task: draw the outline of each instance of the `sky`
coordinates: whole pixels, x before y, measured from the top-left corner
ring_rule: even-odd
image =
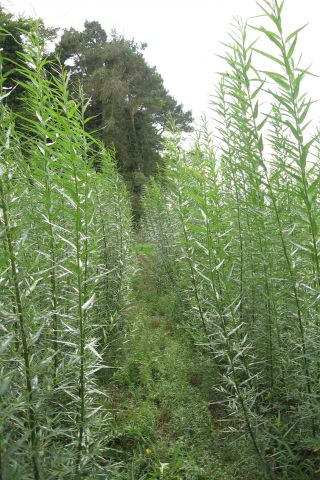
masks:
[[[146,0],[0,0],[10,13],[42,18],[47,26],[82,29],[85,20],[98,20],[107,32],[114,28],[121,34],[128,38],[133,38],[138,42],[146,42],[148,46],[144,53],[149,64],[155,66],[164,79],[165,88],[187,109],[191,109],[196,120],[199,120],[202,114],[211,115],[210,98],[214,93],[217,76],[216,72],[222,69],[222,62],[217,55],[225,52],[221,42],[227,41],[229,27],[235,17],[239,16],[245,19],[260,14],[255,0],[165,0],[159,1]],[[307,28],[301,33],[299,50],[303,52],[304,64],[312,64],[312,71],[320,76],[320,0],[285,0],[284,16],[289,32],[308,22]],[[308,89],[314,98],[320,97],[320,79],[310,79]],[[256,24],[260,23],[259,18],[255,20]]]

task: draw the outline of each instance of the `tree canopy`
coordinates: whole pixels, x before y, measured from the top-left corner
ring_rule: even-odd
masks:
[[[167,91],[162,78],[155,68],[150,66],[144,58],[145,43],[138,44],[133,39],[129,40],[117,34],[114,30],[108,35],[98,21],[86,21],[82,31],[71,28],[64,31],[57,43],[57,29],[44,27],[41,22],[37,24],[47,44],[56,40],[55,50],[49,55],[58,58],[62,65],[69,70],[74,97],[78,94],[79,84],[90,101],[88,112],[90,119],[86,126],[94,135],[99,137],[106,146],[115,150],[117,166],[124,177],[131,193],[135,213],[139,216],[139,199],[143,186],[149,177],[155,174],[162,160],[163,136],[169,119],[174,121],[184,131],[191,131],[192,113],[184,109]],[[5,84],[14,89],[7,102],[14,112],[20,112],[23,87],[19,82],[20,78],[15,66],[19,61],[19,53],[23,51],[24,37],[23,32],[27,32],[36,20],[21,17],[15,18],[11,13],[7,13],[0,4],[1,29],[0,34],[1,54],[8,60],[4,63],[5,75],[10,76],[10,80]]]
[[[23,39],[22,38],[22,31],[28,31],[30,27],[30,20],[22,17],[16,18],[10,13],[6,12],[0,3],[0,41],[1,55],[6,61],[2,62],[2,74],[6,81],[6,88],[11,89],[17,89],[14,93],[6,97],[6,102],[13,110],[18,111],[20,104],[19,98],[23,89],[16,82],[22,78],[15,70],[15,64],[18,62],[19,54],[22,50]]]
[[[162,140],[169,116],[185,131],[189,131],[192,120],[191,112],[185,110],[168,92],[164,86],[163,79],[156,69],[147,64],[143,54],[146,44],[138,44],[119,35],[113,30],[109,37],[97,21],[85,21],[84,30],[80,32],[72,28],[64,31],[56,50],[63,64],[68,66],[75,81],[81,78],[86,95],[91,98],[90,113],[94,118],[89,124],[90,128],[94,129],[106,145],[115,147],[118,166],[134,194],[139,195],[146,178],[154,174],[161,160]]]
[[[37,28],[39,32],[44,38],[46,42],[56,39],[58,28],[46,28],[40,19],[34,19],[21,16],[17,18],[11,13],[6,11],[0,3],[0,54],[4,60],[1,67],[2,71],[2,75],[5,80],[7,90],[14,90],[6,98],[6,104],[15,112],[20,111],[23,106],[22,97],[24,89],[21,84],[24,79],[16,67],[21,60],[19,55],[22,53],[25,40],[25,34],[31,30]]]

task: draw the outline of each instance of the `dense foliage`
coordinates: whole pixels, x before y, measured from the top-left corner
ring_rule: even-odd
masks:
[[[227,65],[226,72],[221,75],[213,104],[217,125],[219,148],[215,150],[212,136],[204,123],[191,151],[184,149],[179,132],[175,129],[167,145],[166,170],[161,181],[151,183],[144,198],[146,227],[149,237],[159,248],[159,273],[163,282],[170,283],[184,309],[185,324],[210,355],[220,375],[215,385],[215,401],[224,407],[226,431],[231,431],[233,436],[246,434],[261,465],[261,478],[315,478],[319,465],[319,289],[320,285],[319,252],[319,177],[318,133],[313,134],[309,122],[311,101],[303,91],[303,82],[309,71],[300,65],[296,52],[299,29],[289,34],[283,34],[282,18],[283,2],[264,0],[259,4],[266,26],[252,27],[269,41],[268,50],[262,50],[258,42],[250,43],[247,23],[238,22],[232,31],[224,58]],[[252,62],[257,57],[261,58],[268,67],[261,71]]]
[[[108,413],[104,408],[105,392],[99,383],[99,373],[107,367],[104,358],[111,332],[116,326],[122,309],[126,303],[132,262],[130,251],[130,208],[124,185],[116,170],[113,157],[85,131],[87,101],[83,98],[77,103],[70,97],[67,74],[60,71],[44,57],[39,31],[33,29],[24,39],[24,44],[20,51],[19,84],[24,90],[24,134],[15,131],[15,116],[4,103],[10,90],[6,89],[5,77],[1,76],[0,91],[0,156],[0,421],[0,478],[5,479],[76,478],[85,474],[95,479],[107,473],[105,428],[108,423]],[[100,167],[99,173],[92,167],[98,160]],[[48,71],[54,69],[56,74],[49,76]]]
[[[11,90],[11,94],[6,97],[6,104],[15,112],[21,113],[24,105],[21,97],[24,90],[20,82],[24,79],[16,67],[19,62],[19,56],[23,50],[24,36],[23,32],[30,32],[33,28],[37,28],[45,38],[47,44],[56,37],[57,29],[53,28],[46,28],[41,21],[34,19],[21,16],[17,18],[12,14],[6,11],[0,3],[0,41],[1,55],[5,60],[2,64],[2,76],[6,78],[5,88]]]
[[[116,163],[125,180],[130,193],[134,216],[139,219],[140,213],[139,200],[142,188],[150,175],[154,175],[161,163],[163,146],[162,141],[168,118],[172,117],[184,131],[190,131],[192,119],[191,111],[185,112],[182,106],[165,89],[162,78],[155,68],[148,65],[143,54],[146,44],[139,45],[133,40],[127,40],[113,31],[108,37],[98,21],[86,21],[82,32],[74,29],[65,30],[58,42],[58,28],[49,28],[38,22],[38,27],[45,36],[45,48],[49,51],[56,42],[55,51],[49,55],[54,62],[57,55],[60,63],[71,73],[70,90],[74,98],[79,100],[79,83],[83,85],[84,93],[91,100],[87,106],[87,117],[92,119],[86,124],[86,130],[90,132],[108,148],[115,148],[115,157]],[[24,106],[20,99],[24,91],[20,81],[20,74],[16,67],[24,41],[23,32],[31,30],[36,21],[32,19],[22,17],[16,18],[11,14],[6,12],[0,4],[0,23],[3,29],[0,39],[0,47],[6,60],[3,66],[3,74],[9,74],[7,86],[16,88],[6,100],[12,110],[21,112]]]
[[[135,197],[139,196],[147,177],[156,173],[161,157],[163,133],[170,115],[183,130],[190,130],[191,112],[184,112],[182,107],[165,89],[162,78],[155,68],[148,65],[143,55],[146,44],[138,45],[132,40],[127,40],[114,32],[108,37],[98,21],[86,22],[82,32],[72,29],[64,31],[56,50],[62,62],[69,66],[74,81],[80,78],[83,83],[85,92],[91,99],[89,110],[94,119],[89,123],[89,128],[94,129],[106,146],[114,145],[116,152],[117,164]]]
[[[225,72],[221,74],[212,105],[216,124],[212,134],[205,119],[191,149],[186,147],[180,131],[188,127],[190,116],[165,92],[160,75],[145,64],[141,47],[114,34],[110,40],[97,22],[87,22],[84,31],[66,30],[58,47],[62,64],[46,57],[43,37],[48,35],[41,24],[16,20],[0,11],[7,24],[1,31],[0,76],[0,479],[137,478],[201,480],[211,475],[222,478],[316,479],[320,469],[319,297],[320,281],[319,226],[319,131],[310,121],[312,102],[302,88],[309,73],[297,55],[298,30],[285,34],[282,22],[283,0],[260,0],[260,14],[250,27],[239,20],[234,26],[224,53]],[[148,268],[136,276],[131,314],[127,310],[133,265],[130,200],[125,185],[117,170],[118,165],[137,194],[148,176],[154,173],[163,147],[165,152],[162,171],[145,188],[143,232],[150,243],[136,248],[142,267],[145,262]],[[160,143],[168,112],[172,112],[171,134],[162,148]],[[268,48],[251,38],[256,32],[268,42]],[[229,464],[224,451],[226,444],[233,456]],[[89,132],[96,128],[99,140]]]

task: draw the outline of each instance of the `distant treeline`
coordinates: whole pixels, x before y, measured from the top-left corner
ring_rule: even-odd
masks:
[[[26,40],[22,32],[28,30],[37,22],[47,45],[54,43],[54,51],[49,53],[49,57],[55,57],[69,71],[73,96],[78,98],[81,89],[89,99],[88,112],[90,119],[86,124],[86,129],[102,140],[106,147],[115,148],[117,165],[124,177],[132,197],[135,215],[139,217],[139,199],[142,188],[149,176],[155,174],[161,161],[163,135],[169,118],[174,120],[177,125],[185,131],[191,130],[192,115],[190,111],[184,111],[183,107],[170,95],[164,86],[162,77],[155,68],[148,65],[143,55],[146,44],[138,44],[133,40],[126,39],[113,31],[108,35],[97,21],[85,21],[83,32],[71,28],[64,31],[60,37],[58,28],[47,28],[38,20],[21,17],[17,18],[0,6],[0,15],[2,30],[0,40],[1,53],[6,58],[4,74],[9,76],[8,85],[14,86],[19,76],[15,66]],[[20,112],[23,107],[23,86],[18,85],[8,99],[8,103],[14,112]]]

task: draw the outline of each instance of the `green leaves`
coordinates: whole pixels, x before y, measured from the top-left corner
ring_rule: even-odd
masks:
[[[152,183],[147,191],[148,201],[145,213],[149,237],[159,249],[159,284],[167,283],[170,273],[186,328],[206,345],[219,376],[214,385],[233,418],[233,440],[237,430],[249,438],[261,465],[260,476],[264,470],[268,479],[275,474],[295,478],[301,474],[299,457],[293,454],[301,443],[301,434],[311,442],[315,441],[319,420],[316,414],[319,391],[318,373],[319,321],[320,256],[319,251],[319,134],[309,137],[309,117],[311,102],[302,91],[304,79],[309,70],[297,68],[295,54],[299,29],[284,39],[282,18],[283,2],[263,1],[260,5],[267,20],[271,20],[273,26],[255,28],[266,36],[276,53],[261,50],[258,43],[247,46],[246,24],[238,23],[231,35],[224,58],[226,65],[213,102],[214,116],[218,118],[218,140],[211,139],[204,126],[197,133],[193,147],[183,148],[178,131],[174,131],[167,145],[166,169],[159,185]],[[271,67],[260,72],[255,69],[253,50],[271,63]],[[316,462],[310,461],[310,476],[316,470]],[[274,449],[274,441],[278,442],[270,461],[268,449]],[[215,142],[220,144],[216,151],[211,144]],[[290,405],[294,397],[295,409]]]
[[[83,81],[85,92],[91,99],[88,109],[88,117],[85,121],[86,129],[96,131],[98,137],[107,145],[114,145],[116,149],[117,163],[134,198],[135,214],[138,220],[139,214],[139,199],[142,188],[149,176],[155,174],[162,160],[158,149],[170,116],[186,131],[190,131],[192,118],[191,112],[186,111],[166,90],[162,79],[158,72],[147,64],[143,54],[144,47],[132,40],[128,40],[114,33],[108,36],[99,23],[90,21],[85,23],[83,32],[72,29],[64,30],[56,50],[71,75],[71,87],[76,84],[75,80]],[[74,95],[78,97],[78,91],[74,91]]]
[[[264,33],[271,42],[276,45],[276,47],[280,50],[282,50],[281,39],[277,34],[264,28],[265,27],[260,27],[258,28],[253,26],[252,28],[260,32]]]
[[[254,51],[267,58],[271,60],[276,63],[277,63],[283,67],[284,65],[284,64],[281,58],[280,59],[269,53],[258,49],[256,48],[254,48]]]
[[[296,43],[298,34],[301,31],[307,26],[309,22],[308,22],[301,27],[294,31],[290,34],[289,34],[285,40],[286,43],[288,43],[293,39],[294,39],[294,43]]]
[[[263,152],[264,146],[263,142],[263,138],[262,135],[260,135],[258,141],[258,148],[260,152]]]
[[[0,181],[0,381],[1,453],[8,461],[8,476],[40,479],[42,470],[50,478],[56,477],[59,465],[59,477],[63,478],[88,469],[95,476],[99,469],[99,458],[106,458],[106,411],[101,407],[97,408],[100,392],[95,372],[104,367],[103,351],[107,347],[110,317],[115,328],[117,317],[126,304],[132,268],[131,253],[131,217],[130,204],[123,182],[116,171],[112,152],[108,153],[83,130],[86,100],[75,103],[69,96],[66,76],[58,72],[43,56],[42,44],[36,34],[29,37],[30,47],[22,55],[24,63],[19,70],[27,95],[23,109],[29,115],[25,123],[29,135],[14,132],[12,114],[0,104],[2,163]],[[92,169],[99,162],[102,173]],[[49,69],[55,69],[54,81],[50,76]],[[64,449],[66,431],[68,438],[68,449]],[[10,403],[12,411],[7,416],[7,407]],[[19,456],[13,453],[17,445]],[[32,70],[24,65],[34,65]]]
[[[286,78],[282,75],[278,73],[269,71],[263,71],[267,76],[273,80],[281,87],[285,90],[285,91],[290,92],[290,86]]]

